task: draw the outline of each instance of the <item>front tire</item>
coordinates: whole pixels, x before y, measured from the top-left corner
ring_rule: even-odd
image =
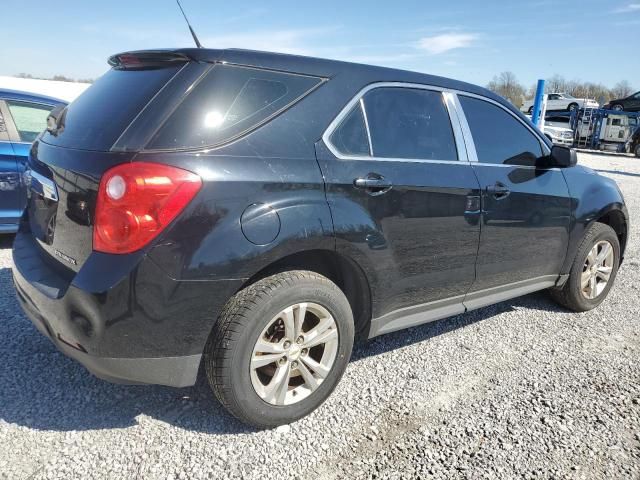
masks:
[[[576,103],[572,103],[568,105],[567,110],[567,111],[572,112],[578,109],[579,107],[580,106]]]
[[[635,156],[639,158],[640,158],[640,145],[637,145],[635,148]]]
[[[611,109],[617,111],[623,111],[624,109],[623,105],[619,104],[616,104],[612,105]]]
[[[307,415],[320,406],[333,391],[343,374],[350,359],[354,338],[354,322],[349,302],[341,290],[326,277],[310,271],[286,271],[260,280],[237,293],[225,306],[206,346],[204,360],[208,380],[218,400],[236,417],[245,423],[261,428],[269,428],[292,422]]]
[[[619,266],[620,256],[620,246],[618,238],[614,230],[606,224],[596,223],[589,228],[580,245],[570,272],[569,278],[561,289],[551,289],[551,296],[556,302],[569,309],[578,312],[583,312],[595,308],[602,303],[607,296],[615,280]]]

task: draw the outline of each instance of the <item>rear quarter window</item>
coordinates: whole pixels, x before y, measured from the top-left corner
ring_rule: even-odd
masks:
[[[153,136],[146,148],[150,150],[179,149],[216,146],[234,139],[261,125],[294,103],[315,88],[323,80],[316,77],[245,67],[226,65],[216,65],[205,76]]]

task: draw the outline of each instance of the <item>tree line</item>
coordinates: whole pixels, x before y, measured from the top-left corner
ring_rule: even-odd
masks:
[[[602,105],[610,100],[626,97],[635,91],[627,80],[619,81],[612,89],[600,83],[585,82],[577,80],[568,80],[557,74],[546,80],[545,88],[547,93],[556,92],[569,94],[577,98],[593,98]],[[507,71],[495,76],[487,85],[488,89],[507,99],[517,107],[521,106],[524,101],[535,96],[537,83],[527,88],[518,81],[514,73]]]

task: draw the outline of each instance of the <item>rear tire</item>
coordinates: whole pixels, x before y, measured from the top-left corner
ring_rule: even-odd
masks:
[[[237,293],[224,308],[205,348],[204,365],[210,385],[219,401],[236,417],[243,422],[259,428],[268,428],[293,422],[307,415],[320,406],[333,391],[343,374],[350,359],[354,338],[354,322],[349,302],[341,290],[326,277],[310,271],[286,271],[260,280]],[[328,338],[323,343],[314,344],[322,338]]]
[[[615,280],[619,266],[620,256],[620,246],[618,238],[614,230],[607,225],[600,223],[595,223],[589,229],[582,240],[571,268],[569,277],[563,287],[550,290],[552,298],[561,305],[576,312],[583,312],[595,308],[602,303],[607,296]],[[612,254],[609,260],[605,261],[608,246],[612,247]],[[602,256],[603,260],[602,265],[599,266],[598,260]],[[609,275],[605,283],[604,278]]]
[[[635,152],[634,152],[636,157],[640,158],[640,145],[637,145],[635,148]]]
[[[619,104],[613,104],[611,107],[612,110],[619,111],[623,111],[624,109],[623,105]]]

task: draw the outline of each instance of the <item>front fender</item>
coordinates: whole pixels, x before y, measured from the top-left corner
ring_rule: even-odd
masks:
[[[563,170],[568,186],[571,197],[573,216],[570,229],[569,242],[567,253],[561,274],[569,273],[581,241],[587,231],[593,224],[614,211],[619,212],[624,218],[625,228],[621,245],[622,250],[626,244],[629,228],[629,217],[623,196],[618,186],[612,179],[599,175],[595,171],[581,166],[577,166]],[[621,261],[625,251],[621,250]]]

